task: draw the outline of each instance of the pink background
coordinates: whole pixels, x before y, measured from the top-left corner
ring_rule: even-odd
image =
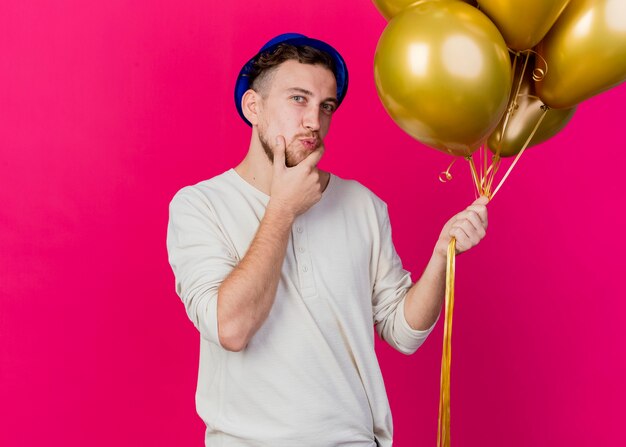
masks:
[[[194,398],[199,338],[176,295],[165,247],[168,202],[178,189],[220,173],[237,163],[246,152],[250,132],[235,112],[231,93],[239,67],[269,38],[281,32],[298,31],[329,41],[343,53],[352,74],[348,96],[335,118],[322,166],[344,177],[358,179],[389,203],[397,248],[409,269],[419,274],[446,219],[474,199],[465,163],[454,166],[455,179],[445,186],[436,179],[451,159],[408,138],[387,116],[376,94],[372,71],[374,49],[386,23],[369,0],[341,2],[328,0],[219,2],[167,0],[155,2],[59,0],[55,2],[3,0],[0,9],[0,446],[202,446],[204,426],[195,413]],[[458,259],[452,378],[452,437],[456,446],[588,446],[621,444],[625,436],[626,346],[624,334],[624,168],[626,160],[626,127],[622,118],[626,84],[582,104],[569,126],[551,141],[528,151],[490,207],[490,233],[479,247]],[[436,445],[442,324],[415,356],[405,357],[379,342],[378,350],[394,416],[397,447]]]

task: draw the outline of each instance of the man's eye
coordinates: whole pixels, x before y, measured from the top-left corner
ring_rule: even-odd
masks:
[[[334,112],[335,108],[334,105],[330,104],[323,104],[322,107],[324,110],[331,113]]]
[[[301,96],[296,95],[291,98],[296,102],[303,102],[305,98],[302,96]]]

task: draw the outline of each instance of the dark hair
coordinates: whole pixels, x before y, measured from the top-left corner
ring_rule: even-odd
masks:
[[[287,60],[296,60],[301,63],[314,65],[318,64],[328,68],[331,72],[335,73],[335,65],[330,55],[325,52],[309,46],[295,46],[288,44],[281,44],[271,51],[262,53],[251,63],[251,67],[248,74],[250,87],[255,89],[259,87],[259,83],[266,77],[265,75]]]

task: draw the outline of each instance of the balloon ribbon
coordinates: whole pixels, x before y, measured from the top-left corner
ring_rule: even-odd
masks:
[[[437,447],[450,447],[450,384],[451,350],[452,322],[453,316],[454,296],[455,260],[456,242],[455,238],[452,238],[448,246],[446,274],[445,303],[444,335],[442,355],[441,374],[441,382],[439,408]]]

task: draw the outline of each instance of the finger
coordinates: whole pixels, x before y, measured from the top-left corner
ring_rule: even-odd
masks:
[[[456,238],[456,252],[459,253],[466,250],[470,247],[470,241],[469,237],[463,228],[459,226],[460,227],[455,227],[450,230],[450,236]]]
[[[323,144],[318,148],[316,149],[307,156],[300,164],[311,168],[316,167],[322,157],[324,153],[325,149]]]
[[[484,228],[487,228],[488,224],[488,214],[487,207],[483,205],[474,205],[474,204],[465,209],[467,210],[465,211],[476,213],[479,217],[481,221]]]
[[[460,223],[451,229],[450,234],[455,236],[457,240],[457,246],[459,253],[466,251],[475,246],[480,242],[481,238],[472,225],[468,220],[465,220]]]
[[[488,216],[487,209],[487,205],[490,201],[489,197],[483,195],[473,202],[472,206],[478,206],[480,210],[481,211],[477,211],[480,216],[482,221],[483,221],[486,229],[488,222],[487,214]]]
[[[477,245],[484,236],[484,230],[481,235],[481,231],[474,227],[473,223],[469,220],[465,220],[461,222],[461,227],[467,235],[472,246]]]
[[[285,161],[286,153],[286,145],[285,138],[281,135],[277,136],[275,141],[275,145],[273,149],[273,162],[275,169],[283,169],[286,165]]]
[[[485,228],[483,223],[478,214],[475,211],[469,210],[464,212],[461,219],[459,219],[459,222],[467,222],[469,226],[467,228],[474,233],[476,233],[481,240],[486,234]]]

